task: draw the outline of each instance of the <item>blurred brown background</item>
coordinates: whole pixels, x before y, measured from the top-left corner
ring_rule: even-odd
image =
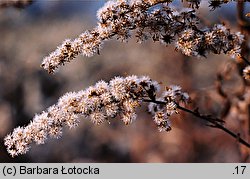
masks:
[[[199,106],[201,112],[208,113],[220,117],[226,105],[226,100],[218,94],[216,87],[218,74],[228,71],[228,77],[223,82],[223,88],[232,100],[240,93],[245,84],[238,72],[236,63],[227,56],[210,54],[207,58],[201,59],[186,57],[174,50],[174,46],[166,47],[160,44],[149,41],[139,45],[133,38],[127,43],[123,43],[113,40],[105,43],[104,47],[100,54],[90,58],[80,56],[73,62],[63,67],[54,75],[50,75],[40,67],[41,60],[66,38],[75,38],[84,30],[93,28],[96,24],[95,13],[106,1],[51,1],[35,0],[32,4],[22,9],[11,7],[0,8],[0,155],[0,162],[242,162],[242,150],[236,140],[219,130],[207,127],[205,122],[183,113],[172,118],[173,131],[159,133],[150,116],[146,111],[145,105],[138,112],[138,119],[129,126],[124,126],[120,120],[98,126],[94,126],[88,119],[82,118],[80,126],[72,130],[64,129],[63,137],[58,140],[50,138],[45,145],[33,145],[30,151],[25,155],[19,156],[13,159],[8,155],[3,144],[3,138],[17,126],[27,125],[34,115],[41,112],[51,105],[55,103],[60,96],[69,91],[77,91],[94,84],[101,79],[108,80],[118,75],[149,75],[152,79],[162,82],[162,89],[165,85],[174,84],[182,86],[184,90],[188,92],[194,101],[191,106]],[[225,22],[232,29],[239,30],[237,24],[237,8],[235,2],[227,4],[214,11],[210,11],[205,1],[197,13],[208,26],[218,22]],[[231,107],[225,118],[227,127],[240,133],[244,127],[239,119],[239,112]],[[245,11],[250,11],[248,2]]]

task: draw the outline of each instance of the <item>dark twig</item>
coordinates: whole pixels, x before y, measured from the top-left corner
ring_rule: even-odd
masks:
[[[199,118],[209,122],[213,124],[213,127],[220,129],[227,133],[236,139],[242,144],[249,148],[250,148],[250,144],[240,137],[239,136],[239,135],[231,131],[225,127],[221,124],[216,121],[212,118],[199,114],[201,113],[194,112],[190,110],[185,108],[178,105],[177,108],[181,110],[189,113]]]
[[[250,63],[245,57],[241,56],[240,58],[247,64],[250,65]]]
[[[193,111],[189,109],[183,107],[177,104],[176,104],[178,109],[179,109],[183,111],[193,115],[197,117],[210,123],[209,126],[214,127],[212,128],[217,128],[222,130],[234,138],[242,144],[249,148],[250,148],[250,144],[246,141],[240,137],[238,133],[235,133],[223,126],[223,120],[216,118],[211,117],[213,116],[208,115],[204,115],[200,114],[197,110],[195,111]],[[141,101],[148,102],[152,102],[158,104],[166,104],[166,102],[162,101],[152,100],[148,99],[144,99]]]

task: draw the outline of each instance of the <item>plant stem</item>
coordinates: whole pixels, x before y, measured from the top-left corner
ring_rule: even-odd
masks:
[[[239,134],[237,134],[231,131],[216,121],[209,117],[205,116],[202,115],[197,112],[192,111],[186,108],[182,107],[178,105],[177,108],[181,110],[191,114],[199,118],[209,122],[213,124],[214,125],[213,127],[217,128],[222,130],[236,139],[242,144],[249,148],[250,148],[250,144],[240,137]]]
[[[246,64],[250,65],[250,63],[245,57],[241,56],[241,60],[242,58],[243,60]]]
[[[239,134],[233,132],[227,128],[222,125],[222,122],[223,120],[216,118],[214,118],[208,115],[203,115],[201,114],[197,111],[193,111],[189,109],[183,107],[177,104],[176,104],[178,109],[179,109],[190,114],[194,115],[196,117],[206,121],[212,124],[211,127],[217,128],[220,129],[228,134],[234,138],[238,140],[238,142],[249,148],[250,148],[250,144],[248,142],[241,138]],[[158,104],[166,104],[166,102],[162,101],[153,100],[149,99],[144,99],[141,101],[146,102],[152,102]]]

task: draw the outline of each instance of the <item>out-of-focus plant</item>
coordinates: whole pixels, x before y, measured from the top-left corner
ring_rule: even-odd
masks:
[[[32,4],[33,0],[0,0],[0,8],[9,7],[23,8],[31,4]]]

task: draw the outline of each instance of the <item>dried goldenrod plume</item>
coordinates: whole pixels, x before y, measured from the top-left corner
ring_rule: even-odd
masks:
[[[177,113],[177,106],[181,102],[187,103],[189,97],[187,94],[182,92],[180,86],[170,86],[163,92],[161,98],[156,98],[156,93],[159,92],[160,88],[158,83],[145,76],[140,77],[134,76],[129,76],[125,78],[116,77],[108,83],[101,81],[97,82],[96,85],[88,87],[87,89],[77,92],[71,92],[66,94],[59,99],[58,103],[50,107],[45,111],[35,116],[31,122],[25,127],[18,127],[10,134],[5,137],[5,144],[9,153],[13,157],[17,155],[26,153],[29,149],[31,143],[44,144],[48,137],[53,137],[57,138],[61,136],[63,127],[67,126],[70,128],[78,126],[80,116],[89,117],[94,124],[100,124],[111,119],[116,117],[119,114],[123,122],[127,125],[136,119],[136,108],[145,100],[149,99],[153,101],[160,100],[165,103],[161,104],[149,103],[149,111],[154,116],[153,118],[160,131],[169,131],[171,128],[169,118],[172,114]]]
[[[131,37],[133,32],[139,43],[149,39],[162,42],[165,45],[175,42],[176,46],[176,49],[189,56],[206,56],[207,53],[211,52],[217,54],[224,53],[234,57],[240,53],[241,49],[241,44],[243,40],[243,36],[239,32],[233,33],[223,25],[216,25],[211,28],[205,28],[201,29],[198,27],[199,21],[194,9],[182,9],[180,12],[173,8],[169,7],[170,0],[120,0],[116,1],[108,1],[97,13],[97,17],[99,21],[94,29],[81,33],[75,40],[67,39],[53,52],[43,59],[41,66],[50,73],[54,73],[57,68],[62,65],[75,59],[80,54],[82,54],[89,57],[99,53],[103,43],[115,37],[116,38],[122,41],[126,41]]]
[[[225,132],[249,148],[250,144],[239,136],[239,133],[235,133],[231,131],[224,126],[224,120],[208,115],[203,115],[199,112],[198,108],[193,111],[184,107],[180,104],[186,104],[189,99],[188,94],[182,91],[180,86],[173,85],[166,87],[160,94],[160,86],[158,82],[153,80],[146,76],[139,77],[134,75],[126,77],[116,77],[108,82],[100,81],[84,90],[77,92],[70,92],[59,98],[58,102],[39,114],[36,114],[31,122],[26,126],[15,128],[12,133],[5,137],[4,142],[8,152],[12,157],[26,153],[30,148],[32,143],[40,144],[44,144],[49,137],[56,138],[61,137],[65,126],[72,128],[78,126],[81,117],[89,118],[94,124],[99,125],[106,121],[109,122],[115,118],[120,119],[124,124],[128,125],[135,121],[137,117],[136,109],[140,107],[142,103],[148,102],[147,110],[152,114],[152,118],[159,131],[171,131],[171,125],[170,117],[174,114],[179,114],[179,109],[207,122],[212,127],[217,128]],[[113,38],[123,41],[127,41],[130,37],[134,35],[139,43],[151,39],[154,41],[158,41],[165,45],[174,44],[177,50],[185,55],[198,57],[205,56],[209,53],[220,54],[226,54],[233,58],[237,57],[249,65],[249,61],[241,55],[241,47],[244,37],[240,32],[231,32],[231,30],[220,24],[216,24],[209,28],[201,28],[199,18],[196,14],[195,9],[185,8],[181,10],[177,10],[169,6],[172,0],[116,0],[108,1],[97,13],[98,22],[96,27],[79,35],[76,39],[67,39],[53,52],[43,59],[41,66],[50,73],[54,73],[60,66],[75,59],[78,55],[82,54],[89,57],[98,54],[104,42]],[[245,79],[250,79],[250,66],[247,66],[243,71],[243,75]],[[211,7],[216,7],[229,1],[210,1]],[[190,8],[198,8],[201,1],[189,1]],[[219,84],[218,90],[222,95],[224,99],[228,96],[220,89],[221,85]]]

